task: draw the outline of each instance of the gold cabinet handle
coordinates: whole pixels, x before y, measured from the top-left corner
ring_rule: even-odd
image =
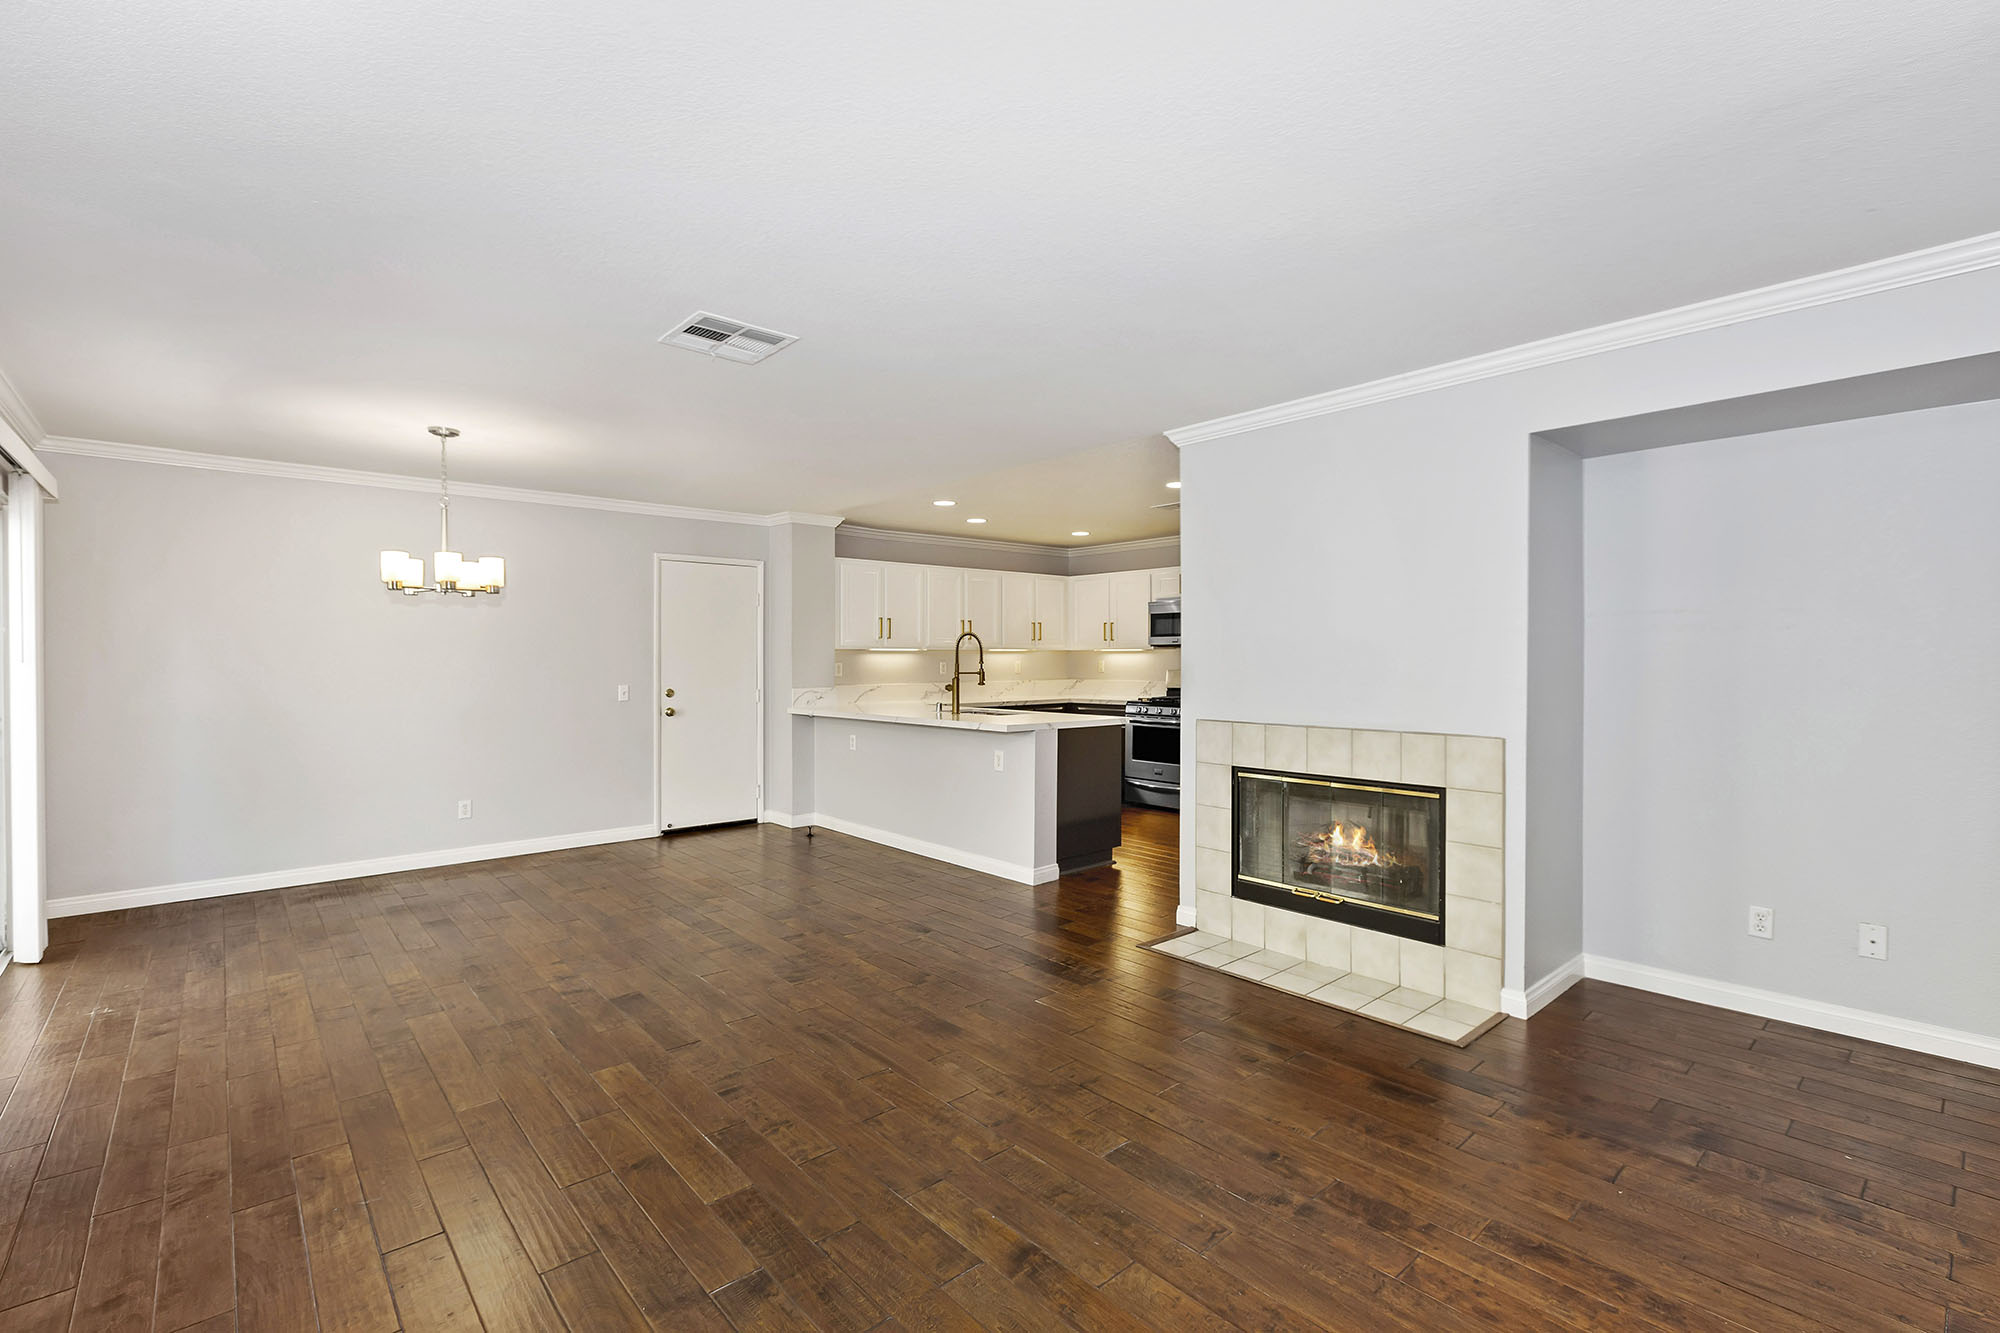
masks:
[[[893,638],[893,617],[887,618],[887,638]]]
[[[669,706],[664,708],[663,709],[663,716],[668,717],[673,717],[676,711],[673,707]]]
[[[878,640],[883,637],[883,618],[878,617]]]

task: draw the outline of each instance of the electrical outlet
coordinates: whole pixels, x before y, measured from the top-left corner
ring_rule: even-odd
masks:
[[[997,749],[993,753],[993,767],[995,771],[1004,771],[1004,751]]]
[[[844,676],[844,664],[836,660],[834,667],[834,675],[836,679],[840,678]]]
[[[617,701],[622,702],[628,702],[630,699],[630,688],[629,684],[621,684],[617,686],[616,695]]]
[[[1097,660],[1097,669],[1099,674],[1105,674],[1107,667],[1107,660],[1101,653]]]
[[[847,738],[849,751],[853,751],[857,749],[857,735],[850,733]]]
[[[457,819],[468,819],[472,817],[472,801],[468,799],[462,799],[457,804]]]
[[[1754,906],[1749,909],[1748,932],[1752,937],[1772,938],[1774,934],[1774,915],[1773,908]]]
[[[948,677],[950,673],[950,668],[948,663],[940,660],[937,664],[937,673],[940,678]]]
[[[1859,924],[1858,937],[1858,953],[1861,957],[1875,959],[1886,959],[1888,936],[1888,929],[1886,925],[1864,922]]]

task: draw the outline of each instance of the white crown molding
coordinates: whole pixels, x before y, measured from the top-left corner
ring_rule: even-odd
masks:
[[[1071,547],[1060,547],[1048,548],[1061,551],[1071,556],[1091,554],[1164,549],[1171,547],[1177,548],[1180,542],[1179,534]]]
[[[41,442],[46,437],[46,432],[4,371],[0,371],[0,422],[4,422],[31,447]]]
[[[1553,337],[1166,431],[1167,438],[1180,447],[1583,357],[1832,303],[2000,266],[2000,232],[1981,236]]]
[[[42,452],[259,476],[425,493],[436,490],[435,478],[393,474],[67,437],[46,437],[41,446]],[[833,526],[843,521],[833,516],[794,513],[756,514],[467,482],[453,482],[454,496],[690,520],[772,527],[786,522]]]
[[[642,825],[405,854],[205,880],[53,898],[47,902],[47,916],[57,918],[356,879],[428,868],[471,863],[658,837],[657,826]]]
[[[2000,1068],[2000,1037],[1950,1028],[1605,957],[1587,954],[1584,958],[1585,976],[1739,1012],[1993,1068]]]
[[[764,516],[771,526],[786,525],[797,525],[833,528],[841,525],[845,522],[844,518],[837,516],[789,511],[785,511]]]

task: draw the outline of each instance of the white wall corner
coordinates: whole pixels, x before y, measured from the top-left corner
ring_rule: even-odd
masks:
[[[1585,976],[1734,1011],[2000,1070],[2000,1037],[1949,1028],[1596,955],[1584,955]]]
[[[1532,1017],[1586,976],[1585,955],[1578,954],[1524,989],[1503,989],[1501,997],[1501,1011],[1512,1017],[1524,1019]]]

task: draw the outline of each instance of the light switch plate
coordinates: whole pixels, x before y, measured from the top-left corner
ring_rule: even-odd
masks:
[[[630,698],[630,688],[629,684],[621,684],[617,686],[616,695],[618,702],[627,702]]]
[[[993,767],[995,771],[1004,771],[1004,750],[995,749],[993,753]]]
[[[1859,924],[1858,935],[1858,952],[1861,957],[1875,959],[1886,959],[1888,936],[1887,925],[1863,922]]]

